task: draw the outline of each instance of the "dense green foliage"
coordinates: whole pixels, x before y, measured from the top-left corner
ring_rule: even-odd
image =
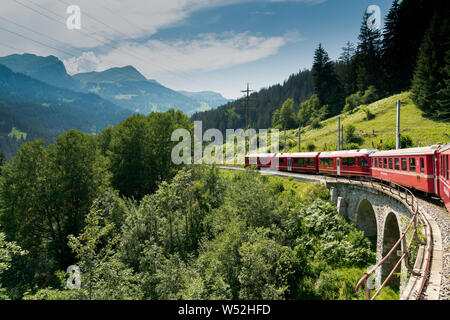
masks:
[[[427,114],[436,118],[450,120],[450,19],[448,15],[450,8],[448,1],[438,1],[440,4],[439,9],[433,16],[430,27],[426,33],[420,51],[416,69],[414,75],[412,89],[414,102]]]
[[[171,135],[174,130],[181,127],[190,129],[191,125],[188,117],[180,111],[171,110],[164,113],[152,113],[147,116],[135,115],[122,122],[109,131],[110,129],[105,130],[105,133],[100,135],[101,139],[106,139],[105,135],[110,135],[106,141],[102,140],[102,148],[110,160],[110,170],[112,174],[112,185],[123,195],[139,199],[155,190],[158,183],[173,176],[175,171],[174,165],[171,160],[171,151],[177,142],[171,142]]]
[[[85,220],[95,200],[110,195],[114,186],[121,194],[139,199],[155,190],[158,183],[171,178],[176,172],[170,160],[170,154],[173,144],[170,140],[172,129],[180,127],[191,128],[189,118],[180,112],[171,110],[165,113],[152,113],[147,116],[133,116],[116,126],[107,128],[97,137],[73,130],[60,135],[47,149],[41,139],[24,144],[15,157],[3,166],[0,181],[0,228],[6,235],[8,241],[13,241],[28,251],[27,255],[19,258],[14,265],[5,272],[1,281],[8,289],[11,297],[19,297],[28,289],[55,285],[60,282],[55,275],[55,271],[64,269],[75,262],[76,255],[69,246],[67,240],[69,235],[79,235],[85,226]],[[123,216],[115,216],[119,221]]]
[[[161,183],[157,191],[138,202],[124,199],[112,191],[105,191],[93,202],[84,220],[84,227],[79,233],[68,236],[68,246],[73,250],[76,264],[81,268],[82,282],[80,290],[65,290],[66,276],[62,267],[56,274],[61,284],[53,283],[47,287],[37,286],[26,292],[25,299],[361,299],[363,293],[354,291],[354,283],[363,273],[364,268],[375,260],[369,242],[360,231],[338,214],[335,207],[328,201],[329,191],[321,184],[300,184],[295,182],[262,176],[252,171],[223,175],[215,168],[195,167],[181,170],[170,182]],[[7,293],[11,293],[7,285]]]
[[[314,92],[318,97],[321,104],[327,106],[326,111],[326,115],[334,115],[339,114],[342,109],[343,98],[341,84],[338,80],[336,73],[335,66],[329,58],[329,56],[323,48],[321,44],[318,45],[320,46],[316,49],[312,68],[312,72]]]

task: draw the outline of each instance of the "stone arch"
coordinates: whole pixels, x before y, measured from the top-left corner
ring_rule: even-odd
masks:
[[[383,246],[382,257],[386,256],[395,244],[400,238],[400,229],[398,221],[396,215],[391,211],[386,217],[384,225],[383,236]],[[382,266],[382,277],[381,281],[383,282],[392,270],[400,258],[397,254],[397,252],[393,252],[387,260]],[[394,274],[386,284],[395,290],[399,290],[400,286],[400,276],[397,274],[401,272],[401,263],[394,272]],[[395,251],[397,251],[402,249],[400,244]]]
[[[358,229],[363,231],[365,236],[370,240],[374,248],[376,248],[377,240],[377,220],[375,212],[371,203],[367,199],[363,199],[358,205],[357,209],[356,222],[356,226]]]

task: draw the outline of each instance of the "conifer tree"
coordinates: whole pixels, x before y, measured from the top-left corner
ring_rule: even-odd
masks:
[[[337,78],[333,62],[331,62],[327,53],[323,48],[321,44],[318,45],[320,46],[316,49],[312,69],[312,76],[314,92],[317,94],[322,105],[328,105],[328,115],[336,115],[342,110],[343,104],[343,98],[340,84]]]
[[[356,57],[357,61],[357,68],[358,74],[357,78],[359,91],[365,91],[368,87],[372,85],[379,89],[381,86],[381,34],[378,29],[372,29],[367,26],[367,22],[369,15],[365,12],[360,30],[359,40]]]
[[[439,0],[440,4],[436,8],[436,12],[432,19],[430,27],[425,36],[420,51],[415,72],[412,86],[413,100],[426,114],[438,118],[448,117],[450,112],[449,97],[448,85],[449,81],[450,29],[450,20],[447,15],[449,6],[448,2]]]

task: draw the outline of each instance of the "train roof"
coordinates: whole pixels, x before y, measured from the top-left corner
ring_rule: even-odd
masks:
[[[379,151],[372,154],[371,153],[371,157],[377,157],[392,156],[413,155],[429,155],[434,154],[436,150],[441,146],[438,145],[432,145],[432,146],[413,148],[402,149],[394,150]]]
[[[278,154],[274,153],[258,153],[256,154],[248,154],[244,156],[246,157],[274,157]]]
[[[246,157],[315,157],[319,155],[319,152],[306,152],[302,153],[267,153],[251,154],[247,154]]]
[[[341,156],[364,155],[362,154],[368,155],[379,150],[375,149],[358,149],[356,150],[350,150],[338,151],[324,152],[320,153],[319,157],[328,157]]]
[[[439,152],[446,152],[450,151],[450,143],[442,145],[439,149]]]
[[[314,157],[318,156],[319,152],[304,152],[302,153],[285,153],[277,154],[278,157]]]

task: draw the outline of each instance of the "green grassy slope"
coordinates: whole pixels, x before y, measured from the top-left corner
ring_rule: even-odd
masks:
[[[400,126],[401,134],[409,136],[412,138],[414,146],[424,146],[437,143],[450,143],[450,122],[443,122],[435,121],[425,118],[422,111],[412,102],[409,91],[380,100],[369,105],[368,107],[370,111],[375,117],[369,121],[365,120],[365,114],[361,109],[361,107],[356,109],[352,114],[346,113],[341,115],[341,125],[347,126],[351,124],[356,128],[355,134],[364,140],[359,148],[377,148],[381,138],[384,144],[395,141],[396,121],[396,101],[401,100],[401,113]],[[306,151],[306,146],[310,143],[314,143],[316,151],[336,150],[337,140],[337,116],[326,120],[321,123],[322,127],[318,129],[313,129],[309,126],[302,129],[301,143],[302,151]],[[287,149],[291,152],[298,152],[298,129],[287,131]],[[280,145],[283,145],[285,139],[281,131],[280,138]]]

